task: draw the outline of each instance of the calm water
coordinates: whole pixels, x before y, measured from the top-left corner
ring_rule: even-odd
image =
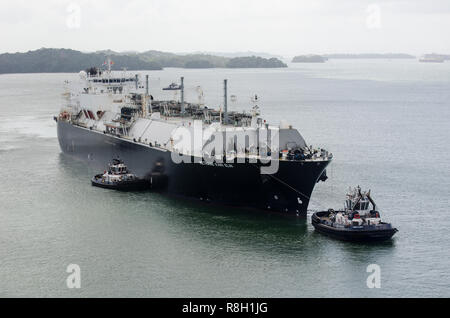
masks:
[[[108,296],[191,297],[195,296],[308,297],[362,296],[371,297],[450,296],[450,217],[449,213],[450,165],[449,123],[450,119],[450,64],[422,64],[415,61],[331,61],[325,64],[296,65],[283,70],[191,70],[171,69],[150,73],[154,96],[161,96],[158,89],[185,75],[188,101],[197,101],[196,86],[202,85],[207,105],[218,105],[222,97],[222,78],[229,78],[230,92],[238,97],[231,107],[235,109],[249,109],[252,94],[258,93],[263,114],[273,124],[285,119],[299,129],[309,144],[325,147],[334,153],[335,159],[328,171],[330,180],[315,187],[310,210],[342,206],[347,186],[358,185],[371,189],[384,217],[400,229],[393,242],[379,245],[357,245],[335,241],[314,232],[309,217],[306,221],[183,202],[150,193],[118,193],[92,188],[88,180],[97,171],[61,154],[56,137],[56,127],[51,117],[59,111],[63,80],[76,78],[76,74],[0,75],[0,164],[2,176],[0,183],[0,296],[42,296],[97,297]],[[72,263],[80,265],[82,282],[79,291],[66,288],[66,266]],[[382,289],[366,288],[366,266],[374,263],[381,266]]]

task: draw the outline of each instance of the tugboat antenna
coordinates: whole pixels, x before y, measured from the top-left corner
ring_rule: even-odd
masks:
[[[370,189],[369,191],[366,196],[367,196],[367,197],[372,204],[373,206],[373,210],[376,211],[376,205],[374,201],[371,197],[370,193]]]
[[[355,211],[356,208],[362,198],[362,195],[360,190],[359,189],[359,194],[358,198],[352,207],[352,211]]]

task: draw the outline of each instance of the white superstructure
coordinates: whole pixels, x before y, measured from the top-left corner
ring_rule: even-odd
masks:
[[[131,76],[125,72],[100,71],[92,68],[89,72],[82,71],[78,81],[72,83],[66,82],[65,100],[66,104],[61,111],[60,118],[69,121],[73,124],[96,132],[115,136],[152,147],[187,155],[202,156],[222,156],[223,152],[216,150],[219,148],[224,149],[226,156],[249,157],[275,153],[277,159],[288,159],[290,151],[299,151],[295,155],[304,160],[328,160],[332,155],[320,149],[312,150],[306,143],[298,131],[285,122],[278,126],[269,125],[260,117],[258,106],[254,106],[250,113],[227,112],[226,80],[225,85],[224,109],[214,110],[198,104],[184,102],[184,83],[182,78],[181,85],[172,85],[166,90],[181,90],[181,101],[157,101],[149,94],[148,75],[144,84],[138,75]]]

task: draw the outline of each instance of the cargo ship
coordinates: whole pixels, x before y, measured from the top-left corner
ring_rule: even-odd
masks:
[[[327,179],[326,168],[334,156],[325,149],[309,147],[299,131],[286,123],[271,125],[261,117],[258,105],[254,104],[248,112],[228,111],[227,80],[224,80],[224,99],[219,108],[209,108],[200,103],[185,102],[184,78],[180,78],[180,83],[169,85],[170,90],[178,90],[182,95],[176,100],[157,100],[150,94],[149,77],[120,71],[111,71],[109,60],[107,70],[93,68],[79,73],[79,79],[72,82],[65,81],[64,103],[59,114],[53,118],[57,123],[57,132],[60,148],[66,154],[80,159],[91,166],[102,170],[114,157],[124,160],[137,177],[144,179],[165,178],[155,190],[171,196],[196,200],[213,204],[275,212],[296,216],[306,216],[311,195],[316,184]]]

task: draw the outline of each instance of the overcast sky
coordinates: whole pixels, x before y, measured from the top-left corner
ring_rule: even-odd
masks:
[[[70,48],[85,51],[108,49],[119,51],[133,50],[142,51],[150,49],[177,52],[209,51],[224,52],[249,51],[266,52],[288,56],[311,53],[327,53],[402,52],[416,54],[434,52],[450,54],[450,0],[390,0],[377,1],[355,0],[161,0],[41,0],[37,1],[23,0],[0,0],[0,52],[26,51],[43,47]]]

